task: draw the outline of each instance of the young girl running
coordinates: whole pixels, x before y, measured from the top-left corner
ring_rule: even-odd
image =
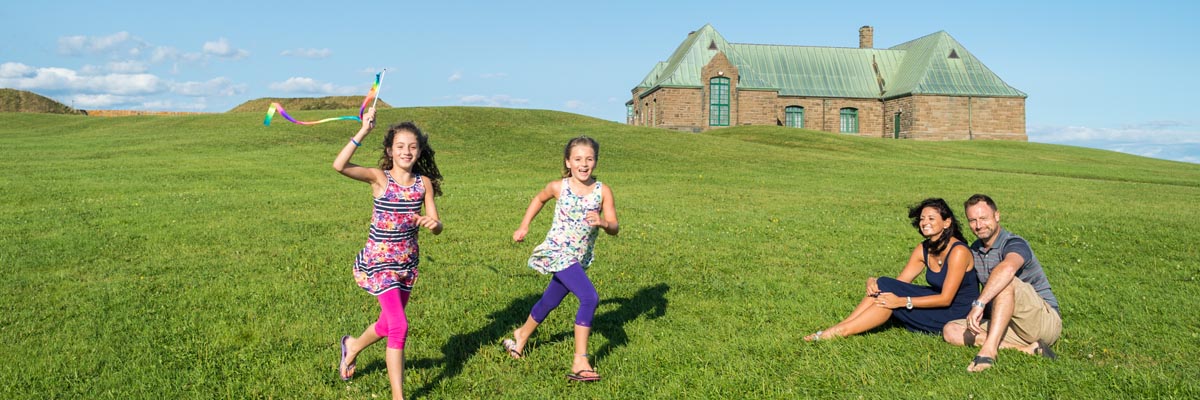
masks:
[[[365,167],[348,162],[374,126],[375,108],[371,108],[364,114],[361,129],[344,147],[333,162],[333,168],[345,176],[370,184],[373,192],[374,208],[367,242],[354,261],[353,275],[357,284],[379,300],[381,311],[377,321],[368,326],[359,337],[345,336],[341,338],[341,357],[339,363],[339,377],[348,381],[354,374],[356,356],[365,348],[383,338],[387,337],[385,358],[393,399],[403,399],[402,389],[404,361],[403,353],[408,325],[405,308],[418,273],[419,256],[417,234],[422,226],[437,236],[444,228],[438,217],[434,197],[441,194],[441,175],[434,159],[434,150],[428,145],[428,137],[410,121],[390,126],[383,140],[383,154],[379,161],[379,168]],[[418,214],[423,205],[425,216]]]
[[[531,222],[548,200],[556,199],[554,219],[544,242],[535,248],[527,264],[533,269],[544,274],[554,274],[541,299],[533,307],[524,325],[513,332],[513,338],[502,341],[503,348],[514,358],[521,358],[528,339],[537,327],[560,303],[569,291],[577,297],[580,304],[575,317],[574,336],[575,350],[569,379],[577,381],[598,381],[601,377],[590,365],[587,352],[587,342],[599,297],[585,270],[593,260],[593,250],[599,227],[610,235],[618,235],[619,227],[611,189],[597,180],[593,173],[598,161],[599,144],[589,137],[581,136],[569,141],[564,149],[563,179],[551,182],[531,200],[519,227],[513,234],[513,240],[519,242],[524,240]]]

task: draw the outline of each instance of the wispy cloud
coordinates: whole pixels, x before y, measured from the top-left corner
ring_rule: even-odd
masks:
[[[106,36],[68,36],[59,38],[58,42],[59,48],[59,53],[66,55],[76,55],[106,53],[123,48],[122,45],[137,41],[129,32],[122,31]]]
[[[202,47],[203,53],[205,54],[222,58],[233,59],[239,59],[247,57],[249,53],[248,51],[241,49],[237,49],[231,46],[226,38],[220,38],[216,41],[205,42]]]
[[[295,49],[282,51],[280,55],[287,56],[291,56],[303,58],[320,59],[326,58],[332,56],[332,50],[325,48],[320,49],[310,48],[299,48]]]
[[[459,71],[457,71],[453,73],[448,77],[448,82],[456,82],[462,79],[462,73]]]
[[[283,82],[272,83],[268,86],[272,90],[293,93],[297,93],[323,95],[351,95],[361,92],[360,87],[344,86],[338,86],[331,83],[323,83],[307,77],[292,77]]]
[[[1148,157],[1196,163],[1200,163],[1200,128],[1194,123],[1178,121],[1150,121],[1145,123],[1124,125],[1117,128],[1100,128],[1077,126],[1030,126],[1028,133],[1030,141],[1070,145],[1104,149]]]
[[[490,96],[482,95],[466,95],[458,97],[459,103],[469,105],[480,105],[496,107],[508,107],[527,104],[529,103],[529,99],[514,98],[508,95],[494,95]]]
[[[503,72],[497,72],[493,73],[484,73],[480,75],[480,78],[485,79],[489,79],[504,78],[508,76],[508,74]]]

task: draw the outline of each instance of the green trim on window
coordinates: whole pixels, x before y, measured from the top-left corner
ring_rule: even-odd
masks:
[[[859,133],[859,124],[857,112],[859,110],[852,108],[842,108],[840,112],[840,133]]]
[[[785,108],[785,126],[789,127],[800,128],[804,128],[804,108],[799,106],[789,106]]]
[[[715,77],[710,80],[709,92],[710,102],[710,126],[730,126],[730,79],[725,77]]]

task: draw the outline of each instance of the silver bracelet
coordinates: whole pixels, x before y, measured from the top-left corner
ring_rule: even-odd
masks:
[[[971,302],[972,307],[986,308],[985,307],[985,303],[982,302],[977,299]]]

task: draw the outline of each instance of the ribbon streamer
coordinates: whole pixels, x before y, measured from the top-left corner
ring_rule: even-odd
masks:
[[[332,121],[349,120],[362,121],[362,116],[365,112],[368,103],[378,100],[378,92],[381,85],[383,72],[376,74],[375,81],[370,90],[365,97],[360,108],[360,112],[358,116],[345,116],[329,118],[316,121],[299,121],[290,116],[283,107],[282,105],[276,102],[271,103],[263,122],[265,126],[269,126],[276,111],[284,118],[293,123],[301,125],[314,125]]]

